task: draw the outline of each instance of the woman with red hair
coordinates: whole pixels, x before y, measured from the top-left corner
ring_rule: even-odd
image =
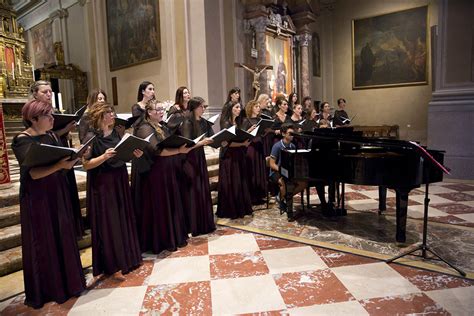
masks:
[[[50,103],[38,100],[31,100],[23,106],[22,113],[23,120],[26,130],[18,135],[13,139],[12,148],[20,165],[20,203],[22,246],[22,253],[25,293],[25,304],[37,308],[42,307],[46,302],[53,301],[61,304],[73,296],[78,296],[85,288],[85,281],[76,240],[72,210],[71,198],[66,177],[62,170],[70,170],[77,160],[70,161],[66,158],[50,165],[30,168],[23,165],[29,149],[33,143],[60,146],[59,140],[55,134],[50,131],[53,126],[52,107]]]

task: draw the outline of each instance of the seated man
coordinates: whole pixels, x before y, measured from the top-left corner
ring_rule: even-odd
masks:
[[[272,148],[269,162],[270,170],[270,175],[269,179],[273,182],[278,184],[280,189],[279,197],[277,194],[277,199],[279,203],[279,207],[281,211],[286,211],[286,203],[284,202],[286,194],[286,185],[279,172],[281,161],[281,151],[284,150],[295,149],[296,147],[292,142],[293,138],[292,134],[294,130],[293,124],[289,123],[283,123],[280,129],[283,139],[274,144]],[[299,181],[295,183],[296,186],[293,195],[294,195],[302,191],[306,188],[307,184],[305,181]]]

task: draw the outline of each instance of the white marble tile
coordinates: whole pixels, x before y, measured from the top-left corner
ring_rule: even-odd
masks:
[[[362,211],[365,210],[378,209],[379,205],[379,202],[373,199],[365,199],[361,200],[351,200],[346,203],[351,206],[353,209]]]
[[[141,286],[137,287],[128,287],[108,289],[91,290],[87,294],[80,296],[68,314],[69,315],[82,315],[86,316],[93,315],[138,315],[142,306],[144,297],[147,287],[145,286]]]
[[[464,191],[463,193],[471,195],[474,197],[474,191]]]
[[[449,193],[458,192],[458,191],[451,189],[445,187],[441,185],[431,184],[430,184],[429,188],[429,192],[430,194]],[[423,192],[425,192],[425,185],[422,185],[417,189]]]
[[[231,234],[233,235],[215,236],[208,238],[208,249],[210,255],[235,253],[250,252],[258,251],[259,249],[258,245],[253,235],[251,234]]]
[[[298,308],[290,309],[287,311],[290,315],[303,316],[307,315],[309,316],[318,315],[339,316],[337,315],[343,316],[352,315],[350,316],[365,315],[369,315],[367,311],[356,301],[349,301],[347,302],[336,303],[330,304],[316,305]]]
[[[378,199],[379,197],[379,193],[378,188],[377,190],[373,190],[361,191],[360,193],[369,197],[373,199]],[[391,191],[387,190],[387,197],[395,197],[395,193]]]
[[[265,275],[263,276],[256,276],[233,279],[224,279],[211,281],[211,288],[212,306],[213,314],[218,315],[224,315],[250,313],[285,309],[286,306],[274,281],[271,275]]]
[[[453,315],[474,315],[474,286],[469,287],[464,287],[449,289],[438,290],[425,292],[425,294]]]
[[[188,257],[168,258],[160,260],[156,262],[148,279],[148,285],[168,284],[189,282],[204,281],[210,280],[210,266],[209,257],[207,256],[194,256]]]
[[[411,206],[408,206],[408,215],[409,217],[418,218],[423,218],[424,214],[424,205],[415,205]],[[450,215],[446,213],[433,207],[428,206],[428,216],[431,217],[440,217],[446,216]]]
[[[356,299],[367,299],[379,297],[400,295],[419,292],[421,291],[406,279],[386,264],[387,263],[375,263],[349,266],[333,268],[331,269],[334,273]]]
[[[2,315],[2,311],[10,305],[10,303],[11,303],[15,300],[16,296],[14,297],[13,297],[4,301],[0,301],[0,315]],[[24,301],[24,298],[23,299]]]
[[[474,222],[474,213],[468,213],[466,214],[457,214],[453,216],[455,216],[469,222]]]
[[[434,194],[429,194],[430,204],[431,205],[435,204],[448,203],[453,203],[453,201],[436,195]],[[425,195],[424,194],[422,195],[417,195],[409,196],[409,199],[423,204],[424,202]]]
[[[462,202],[457,202],[459,203],[467,206],[474,207],[474,201],[460,201]]]
[[[312,248],[308,246],[303,247],[287,248],[279,249],[263,250],[262,255],[269,269],[270,273],[275,274],[280,273],[295,272],[324,269],[328,267],[324,262],[315,252]]]

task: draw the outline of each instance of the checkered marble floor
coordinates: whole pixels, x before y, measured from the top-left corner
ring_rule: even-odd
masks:
[[[94,287],[78,298],[74,298],[61,305],[49,303],[35,314],[81,315],[152,315],[171,314],[218,315],[241,314],[272,315],[286,314],[297,315],[378,315],[423,313],[421,314],[474,315],[474,281],[396,264],[389,264],[373,259],[286,240],[229,228],[219,227],[217,231],[210,235],[192,238],[187,246],[173,253],[166,252],[159,255],[144,254],[144,265],[126,276],[126,281],[118,282],[108,278],[103,279]],[[1,315],[13,315],[34,313],[31,309],[22,304],[24,297],[20,295],[0,304]]]

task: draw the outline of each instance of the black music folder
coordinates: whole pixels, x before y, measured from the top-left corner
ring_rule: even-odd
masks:
[[[218,148],[222,146],[221,144],[225,141],[229,143],[236,135],[236,130],[235,126],[232,126],[231,128],[225,129],[222,130],[210,137],[210,138],[214,140],[214,142],[208,145],[214,148]]]
[[[136,149],[144,150],[149,144],[150,137],[154,134],[150,134],[150,135],[144,139],[135,136],[128,133],[125,133],[121,140],[113,149],[117,152],[114,158],[122,161],[127,162],[134,158],[133,151]]]
[[[123,126],[127,129],[129,129],[133,124],[140,116],[132,116],[132,114],[120,113],[116,115],[115,122],[115,126]]]
[[[58,130],[63,128],[67,126],[70,122],[75,121],[76,123],[80,120],[84,113],[87,107],[86,104],[73,114],[69,114],[53,113],[54,121],[52,130]]]
[[[259,128],[257,135],[263,135],[267,129],[271,129],[274,124],[275,121],[276,120],[263,118],[263,114],[262,117],[258,123],[257,124],[257,125]]]
[[[85,143],[78,148],[73,148],[43,144],[33,143],[30,147],[24,160],[23,165],[30,168],[50,165],[57,162],[62,159],[66,157],[70,157],[70,161],[82,157],[89,146],[95,138],[95,136],[93,136]]]
[[[161,141],[158,145],[158,147],[163,148],[178,148],[184,145],[186,145],[186,147],[191,147],[195,145],[202,139],[205,134],[203,134],[195,139],[194,140],[178,135],[174,134]]]
[[[260,129],[260,126],[257,126],[253,131],[249,133],[249,132],[237,128],[236,131],[236,136],[230,141],[240,143],[244,142],[248,140],[252,140],[257,134]]]

